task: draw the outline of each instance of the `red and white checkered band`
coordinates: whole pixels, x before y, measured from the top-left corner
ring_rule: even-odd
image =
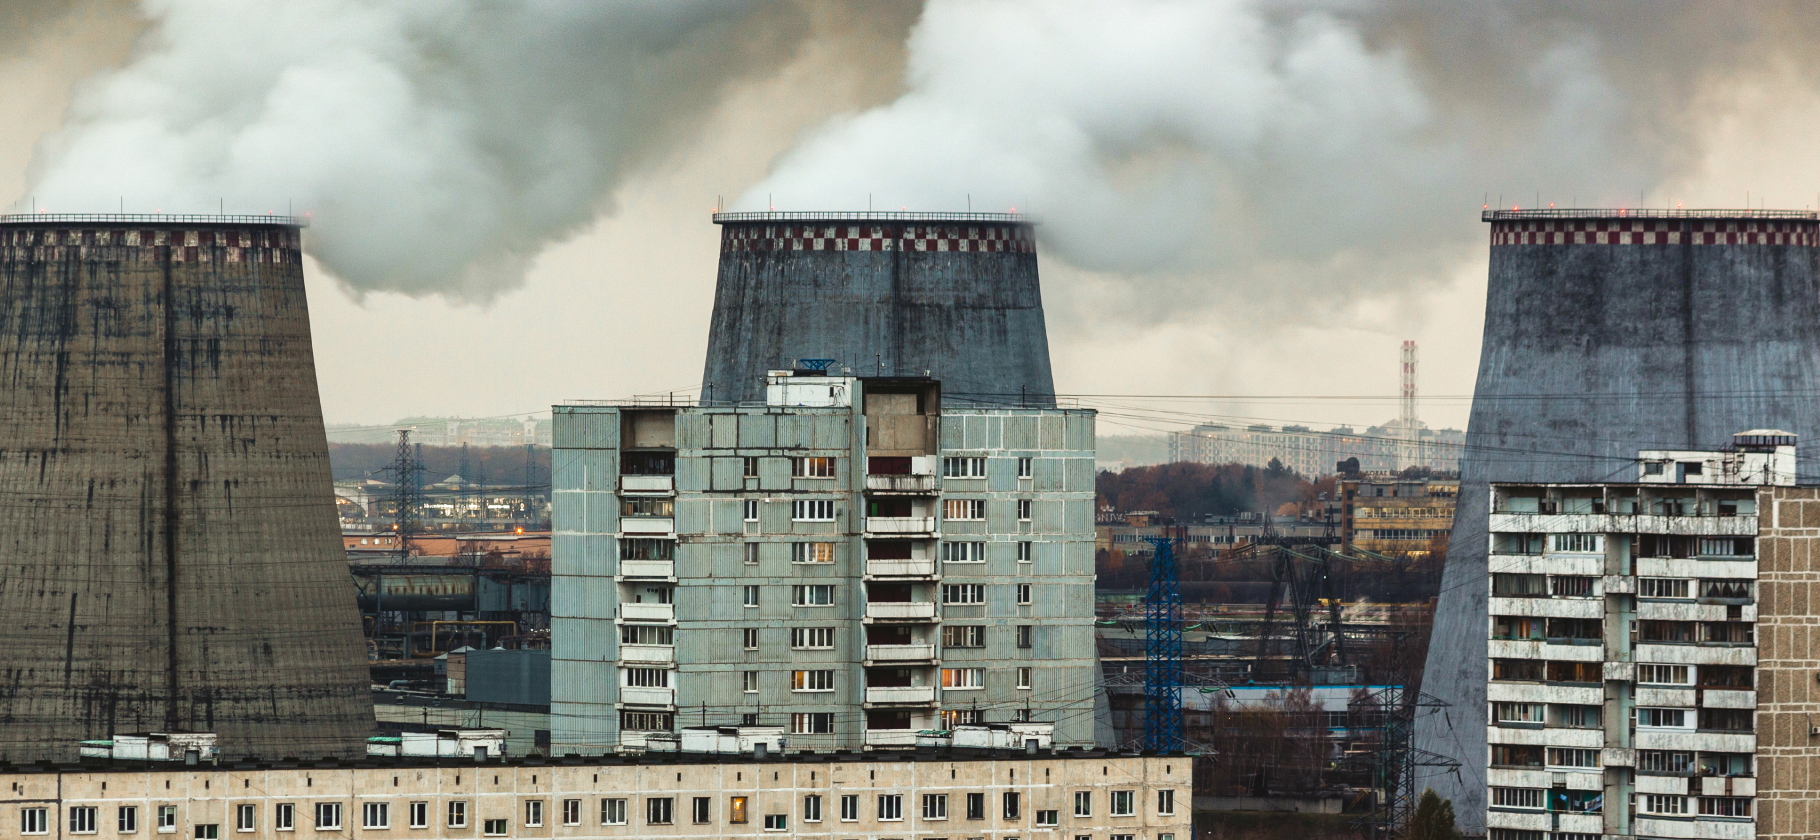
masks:
[[[297,231],[285,229],[208,229],[204,230],[107,228],[101,229],[56,229],[20,227],[0,230],[0,258],[9,261],[46,261],[107,259],[137,262],[158,262],[158,246],[168,247],[172,262],[204,262],[301,264],[300,241]]]
[[[1512,245],[1579,244],[1618,245],[1681,244],[1684,240],[1695,245],[1734,245],[1739,244],[1812,246],[1820,243],[1820,229],[1815,222],[1778,220],[1715,220],[1627,219],[1532,220],[1493,222],[1491,234],[1493,246]]]
[[[723,226],[722,251],[800,251],[815,250],[959,252],[978,253],[998,252],[1035,253],[1035,243],[1031,230],[1025,226],[940,224],[930,225],[891,225],[836,223],[813,224],[731,224]]]

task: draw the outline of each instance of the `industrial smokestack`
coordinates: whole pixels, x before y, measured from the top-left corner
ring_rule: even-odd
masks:
[[[1489,574],[1487,522],[1488,482],[1633,481],[1641,449],[1720,449],[1740,430],[1781,427],[1810,440],[1820,429],[1814,398],[1820,383],[1820,283],[1816,277],[1817,213],[1789,211],[1487,211],[1491,229],[1490,275],[1481,360],[1468,432],[1461,491],[1421,689],[1453,705],[1446,713],[1421,716],[1416,725],[1417,746],[1460,760],[1460,771],[1425,781],[1451,800],[1467,834],[1484,832]]]
[[[0,571],[0,613],[8,627],[0,651],[0,760],[75,759],[78,740],[154,730],[216,732],[229,755],[360,756],[373,723],[366,659],[340,538],[314,369],[301,263],[300,220],[271,216],[41,216],[0,216],[0,495],[7,499]]]
[[[1032,222],[1022,215],[995,213],[809,213],[759,212],[715,214],[724,231],[702,398],[714,402],[761,401],[765,371],[790,368],[798,358],[832,358],[859,376],[929,374],[943,382],[943,399],[977,403],[1053,406],[1054,392],[1041,299]]]

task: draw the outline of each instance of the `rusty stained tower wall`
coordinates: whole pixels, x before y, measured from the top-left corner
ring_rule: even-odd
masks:
[[[765,371],[789,368],[800,358],[831,358],[857,375],[930,375],[943,382],[945,399],[963,404],[1054,406],[1054,390],[1038,274],[1034,225],[1022,215],[989,213],[718,213],[714,220],[722,226],[722,248],[701,398],[714,403],[763,401]]]
[[[1479,371],[1466,441],[1461,488],[1421,690],[1453,704],[1445,713],[1418,718],[1415,745],[1460,760],[1460,773],[1439,775],[1426,782],[1452,801],[1463,832],[1483,833],[1486,801],[1489,574],[1488,484],[1494,482],[1600,482],[1636,480],[1639,449],[1721,449],[1740,431],[1761,428],[1789,429],[1808,442],[1820,434],[1820,280],[1816,273],[1817,214],[1797,211],[1562,211],[1491,211],[1489,285]],[[1814,481],[1812,461],[1803,461],[1802,482]]]
[[[339,535],[311,345],[297,222],[276,217],[0,217],[0,484],[0,622],[0,760],[71,759],[80,739],[168,729],[218,732],[226,756],[361,756],[373,723],[365,651]]]

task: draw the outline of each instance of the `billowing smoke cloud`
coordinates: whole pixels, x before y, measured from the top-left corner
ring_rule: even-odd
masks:
[[[1044,221],[1045,252],[1083,269],[1121,276],[1155,317],[1242,298],[1265,298],[1293,309],[1419,287],[1484,240],[1476,215],[1485,196],[1525,205],[1633,206],[1691,156],[1695,139],[1686,110],[1699,86],[1799,43],[1812,28],[1793,7],[1753,7],[1747,24],[1726,7],[1601,4],[1596,8],[1524,3],[1272,3],[1231,0],[931,0],[909,42],[906,93],[892,103],[832,123],[781,161],[772,175],[743,194],[742,209],[878,208],[1032,210]]]
[[[609,211],[611,190],[670,139],[687,134],[729,81],[765,72],[787,58],[810,29],[804,7],[788,3],[740,5],[717,2],[356,2],[352,0],[301,0],[274,5],[215,0],[146,0],[141,11],[151,24],[134,59],[79,90],[65,128],[42,143],[33,193],[41,207],[68,212],[192,212],[311,213],[310,251],[354,290],[384,289],[482,300],[521,281],[526,262],[550,242]]]

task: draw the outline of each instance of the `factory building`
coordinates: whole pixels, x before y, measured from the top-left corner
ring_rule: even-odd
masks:
[[[716,213],[723,234],[701,400],[708,404],[762,402],[765,374],[804,357],[837,358],[852,376],[928,376],[942,382],[949,404],[1054,405],[1054,392],[1039,281],[1034,221],[1016,213],[810,212]]]
[[[1614,483],[1493,483],[1489,497],[1488,658],[1487,825],[1491,840],[1625,836],[1740,839],[1809,835],[1810,769],[1819,756],[1805,717],[1814,696],[1805,593],[1814,529],[1802,514],[1820,507],[1820,488],[1795,486],[1795,437],[1783,431],[1741,432],[1725,451],[1642,451],[1633,481]]]
[[[1467,833],[1483,831],[1485,780],[1476,757],[1486,750],[1488,589],[1487,508],[1492,483],[1599,483],[1630,473],[1637,452],[1646,449],[1715,450],[1740,429],[1772,426],[1812,441],[1820,432],[1820,414],[1811,395],[1820,390],[1820,277],[1815,276],[1820,216],[1810,211],[1688,210],[1489,210],[1489,278],[1483,342],[1461,477],[1461,489],[1422,690],[1451,705],[1446,715],[1422,716],[1416,723],[1416,746],[1462,760],[1461,773],[1433,779],[1437,792],[1451,799]]]
[[[354,763],[286,761],[183,765],[120,761],[77,765],[0,765],[0,837],[129,836],[261,840],[303,837],[390,838],[667,838],[792,837],[885,838],[966,836],[991,840],[1050,835],[1122,840],[1187,840],[1191,837],[1190,768],[1187,756],[1086,751],[954,750],[884,757],[874,754],[669,755],[620,760],[384,757]]]
[[[1080,409],[948,406],[941,382],[926,378],[832,376],[816,369],[768,373],[765,400],[732,406],[562,405],[555,410],[552,681],[553,752],[641,749],[650,735],[701,724],[783,726],[791,749],[913,748],[921,737],[962,723],[1050,723],[1058,747],[1094,743],[1094,414]]]
[[[197,729],[217,732],[227,756],[360,755],[374,724],[366,660],[341,545],[315,373],[302,267],[302,220],[276,216],[62,215],[0,216],[0,441],[0,496],[7,498],[0,608],[8,627],[0,651],[0,760],[75,759],[77,741],[136,731]]]

